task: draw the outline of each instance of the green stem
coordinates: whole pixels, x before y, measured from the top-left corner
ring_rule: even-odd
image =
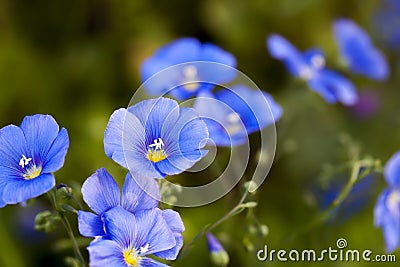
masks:
[[[81,264],[81,266],[85,266],[85,262],[80,250],[73,231],[71,226],[64,212],[58,209],[56,197],[56,190],[54,187],[52,190],[48,192],[48,196],[51,204],[54,210],[59,213],[65,229],[72,243],[73,250],[76,257],[79,261]]]
[[[246,198],[249,192],[250,191],[246,190],[240,200],[235,207],[218,220],[212,224],[210,225],[206,225],[189,243],[185,245],[185,246],[182,250],[178,259],[176,260],[180,259],[187,254],[188,250],[191,248],[194,243],[208,232],[212,230],[225,221],[231,217],[236,215],[240,213],[244,209],[242,205]]]

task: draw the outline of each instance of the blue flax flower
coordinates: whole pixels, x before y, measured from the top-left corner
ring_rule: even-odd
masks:
[[[279,120],[282,114],[282,109],[268,93],[251,89],[243,85],[237,85],[230,88],[218,91],[215,95],[210,92],[206,92],[200,93],[198,97],[195,101],[194,107],[196,111],[206,123],[208,128],[210,137],[217,146],[234,146],[244,144],[247,140],[247,135],[263,128]]]
[[[382,229],[386,245],[386,250],[389,252],[393,252],[400,244],[400,152],[396,152],[389,160],[385,166],[384,175],[389,187],[385,189],[378,199],[374,211],[374,222],[376,227],[381,227]]]
[[[184,100],[191,97],[204,90],[211,90],[214,86],[214,84],[225,83],[234,79],[237,71],[233,68],[236,66],[236,60],[233,55],[210,43],[200,43],[196,38],[181,38],[159,49],[155,54],[144,61],[141,67],[141,77],[143,82],[147,81],[144,85],[148,93],[155,96],[161,96],[168,93],[180,100]],[[212,62],[217,64],[205,64],[205,62]],[[155,78],[151,79],[154,74],[158,74]]]
[[[14,204],[23,202],[41,195],[50,190],[55,184],[55,179],[52,173],[58,170],[63,166],[65,157],[69,146],[69,141],[67,131],[63,127],[60,131],[58,125],[51,115],[39,115],[28,116],[24,118],[20,126],[10,125],[6,126],[0,130],[0,207],[10,204]]]
[[[106,155],[122,166],[129,169],[135,175],[141,175],[150,178],[163,178],[167,175],[173,175],[178,174],[191,167],[205,155],[207,151],[201,150],[207,141],[208,137],[208,131],[206,125],[191,108],[179,108],[178,103],[172,99],[164,98],[145,100],[127,109],[121,108],[113,113],[108,123],[105,133],[104,140],[104,144]]]
[[[320,95],[329,103],[334,103],[339,102],[345,105],[354,105],[358,99],[356,90],[354,86],[347,78],[336,72],[325,68],[325,57],[321,50],[315,49],[308,50],[302,53],[284,38],[280,35],[272,34],[267,41],[267,46],[271,55],[275,58],[284,62],[289,72],[295,77],[300,78],[306,81],[309,87]]]
[[[146,256],[156,254],[170,249],[175,246],[176,242],[173,234],[159,212],[156,210],[146,210],[133,214],[120,207],[115,207],[104,214],[104,226],[107,236],[93,240],[88,248],[90,264],[91,267],[102,267],[106,266],[121,267],[146,267],[169,266]]]
[[[348,66],[351,72],[369,77],[369,78],[377,80],[383,80],[387,78],[389,74],[389,68],[386,60],[383,54],[377,49],[373,45],[370,38],[367,33],[351,20],[345,19],[339,19],[335,21],[333,26],[335,38],[338,44],[340,52],[345,62]]]
[[[81,235],[88,237],[99,237],[107,235],[104,229],[104,214],[109,210],[118,206],[134,214],[147,210],[151,210],[155,209],[162,215],[161,217],[174,235],[176,241],[176,245],[170,249],[159,253],[157,256],[172,260],[175,259],[183,244],[183,240],[182,233],[185,229],[179,214],[171,209],[161,210],[157,208],[160,197],[159,188],[155,180],[142,177],[134,178],[128,172],[123,186],[121,195],[119,187],[111,175],[103,167],[84,182],[82,189],[83,198],[86,203],[95,213],[83,211],[78,211],[78,227]]]

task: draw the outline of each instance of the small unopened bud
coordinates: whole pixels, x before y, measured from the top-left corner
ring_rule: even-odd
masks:
[[[72,188],[67,185],[62,183],[56,186],[57,189],[56,193],[57,197],[64,199],[68,199],[67,200],[71,199],[72,195]]]
[[[210,254],[210,258],[213,265],[219,267],[225,267],[228,265],[229,261],[229,256],[227,252],[226,252],[221,244],[211,233],[207,233],[206,235],[208,246],[208,247]]]
[[[248,191],[249,193],[254,194],[256,193],[257,185],[254,181],[246,181],[248,182],[244,183],[243,188],[244,186],[244,190]]]
[[[49,211],[45,211],[38,213],[35,218],[35,227],[34,227],[36,231],[42,231],[48,233],[53,232],[57,227],[61,219],[58,213],[53,213]]]

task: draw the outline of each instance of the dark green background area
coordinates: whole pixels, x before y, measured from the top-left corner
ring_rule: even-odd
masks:
[[[250,1],[228,0],[183,1],[83,0],[55,1],[0,0],[0,126],[20,123],[24,116],[38,113],[51,114],[61,126],[67,128],[70,139],[70,148],[63,168],[56,173],[57,184],[63,182],[79,188],[85,179],[101,167],[106,167],[121,185],[126,172],[105,156],[103,148],[103,134],[109,117],[115,109],[127,106],[132,96],[141,83],[139,75],[140,63],[158,48],[180,37],[189,36],[196,37],[205,42],[211,42],[234,54],[238,62],[238,69],[246,74],[262,89],[270,93],[283,108],[284,115],[277,125],[278,142],[275,162],[265,183],[251,199],[260,203],[254,211],[259,221],[269,227],[269,235],[264,238],[255,238],[248,234],[248,220],[244,212],[216,228],[214,232],[231,256],[231,266],[287,266],[288,263],[257,262],[256,253],[266,245],[272,249],[326,249],[330,246],[334,247],[338,238],[346,238],[350,249],[371,249],[375,254],[384,253],[384,243],[381,230],[373,227],[373,208],[378,195],[386,186],[382,175],[374,175],[374,187],[367,192],[363,207],[351,211],[352,217],[340,216],[301,235],[295,235],[320,213],[320,201],[313,192],[324,180],[348,180],[349,171],[345,170],[322,180],[323,170],[330,168],[334,170],[348,159],[348,149],[356,143],[360,145],[362,155],[369,155],[385,163],[394,152],[400,149],[400,83],[399,52],[387,50],[374,25],[373,13],[380,1],[336,0],[254,0]],[[392,76],[385,82],[379,83],[343,72],[355,83],[359,92],[373,92],[380,103],[378,112],[366,118],[355,116],[353,110],[339,105],[330,105],[288,74],[281,62],[272,59],[266,48],[266,37],[273,32],[283,35],[301,50],[317,46],[325,51],[330,69],[341,65],[332,32],[332,22],[339,17],[351,18],[369,33],[377,47],[383,50],[390,63]],[[61,226],[52,235],[46,235],[32,231],[35,212],[48,209],[47,198],[43,196],[24,207],[19,205],[7,206],[0,210],[0,267],[38,266],[65,266],[64,257],[73,255],[64,230]],[[185,242],[189,242],[203,226],[216,220],[232,208],[240,198],[240,188],[236,189],[217,202],[203,207],[178,209],[186,225]],[[204,238],[198,241],[184,258],[172,266],[211,266]],[[389,263],[350,263],[325,261],[325,266],[396,266]],[[199,184],[208,182],[207,171],[198,176],[186,172],[175,179],[181,182],[199,179]],[[353,141],[341,146],[342,136],[351,136]],[[85,247],[90,240],[81,238],[82,250],[87,258]],[[299,263],[295,266],[321,266],[321,263]],[[76,217],[70,216],[73,227],[77,231]],[[249,169],[257,163],[252,155]],[[256,146],[257,134],[250,137]],[[225,161],[224,152],[216,160]],[[74,193],[80,198],[79,190]]]

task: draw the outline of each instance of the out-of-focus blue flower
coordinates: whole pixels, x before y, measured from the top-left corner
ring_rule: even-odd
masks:
[[[105,133],[104,140],[104,144],[106,155],[122,166],[129,169],[135,177],[140,175],[149,178],[163,178],[167,175],[173,175],[178,174],[191,167],[208,152],[200,149],[206,144],[208,137],[208,131],[205,123],[198,116],[192,108],[180,108],[177,102],[171,99],[165,98],[159,98],[157,99],[145,100],[127,109],[121,108],[113,113],[108,123]]]
[[[83,198],[86,203],[95,213],[83,211],[78,211],[78,225],[81,236],[92,237],[105,236],[104,227],[104,214],[109,210],[115,207],[119,206],[134,214],[147,210],[157,209],[162,215],[163,219],[173,233],[176,240],[176,246],[162,252],[158,256],[168,259],[175,259],[183,244],[182,232],[186,229],[185,228],[179,214],[171,209],[161,210],[157,208],[160,197],[159,187],[155,180],[142,177],[133,178],[129,172],[126,176],[121,195],[119,187],[111,175],[103,168],[98,170],[83,183],[82,190]]]
[[[376,34],[384,41],[388,48],[395,50],[400,52],[400,0],[382,0],[379,4],[374,15],[374,25],[376,30]]]
[[[14,204],[23,202],[41,195],[50,190],[55,184],[55,179],[52,173],[58,170],[63,166],[65,157],[69,146],[69,141],[67,131],[63,127],[60,131],[58,125],[52,116],[36,114],[38,115],[28,116],[24,118],[20,126],[10,125],[6,126],[0,130],[0,207],[10,204]]]
[[[267,38],[267,46],[272,57],[273,57],[284,62],[289,72],[295,77],[305,80],[310,88],[311,89],[319,94],[329,103],[333,103],[340,102],[345,105],[353,105],[357,102],[358,98],[356,90],[353,84],[346,78],[337,72],[329,70],[325,68],[325,57],[321,50],[315,49],[308,50],[302,53],[283,37],[277,34],[273,34]]]
[[[374,223],[376,227],[381,227],[382,229],[386,245],[386,249],[388,252],[392,252],[399,247],[400,243],[400,152],[397,152],[390,158],[385,167],[384,174],[389,187],[385,189],[378,199],[374,211]]]
[[[229,262],[229,256],[221,244],[214,235],[209,232],[206,235],[207,242],[208,246],[208,249],[210,253],[210,257],[212,262],[215,266],[227,266]]]
[[[169,266],[153,259],[145,256],[162,252],[170,249],[176,245],[174,235],[163,218],[161,212],[155,209],[137,212],[135,215],[127,211],[121,207],[115,207],[104,214],[104,226],[107,236],[93,240],[88,248],[90,262],[90,266],[95,267],[114,266],[112,267],[147,266],[158,266],[162,267]]]
[[[356,184],[354,185],[346,199],[332,211],[331,218],[330,222],[335,223],[342,222],[347,220],[361,211],[368,206],[370,200],[373,194],[373,190],[376,184],[376,178],[372,175],[368,175]],[[321,209],[324,210],[328,209],[340,194],[347,181],[341,177],[334,177],[334,180],[329,183],[326,187],[315,190],[317,199]]]
[[[208,128],[210,137],[217,146],[235,146],[245,143],[247,139],[247,135],[263,128],[279,120],[282,114],[282,109],[268,93],[250,89],[243,85],[232,86],[230,89],[225,89],[218,91],[215,95],[210,92],[204,92],[199,94],[195,101],[194,107],[196,111],[206,123]]]
[[[348,19],[339,19],[334,22],[333,27],[335,38],[338,44],[341,55],[348,66],[350,71],[356,74],[363,75],[376,80],[383,80],[387,78],[389,74],[389,68],[386,60],[383,54],[379,50],[374,47],[368,34],[352,21]]]
[[[236,66],[236,60],[233,55],[212,44],[207,43],[201,44],[196,38],[181,38],[161,48],[152,56],[144,61],[141,67],[141,77],[143,82],[145,82],[145,88],[150,95],[159,96],[169,93],[179,100],[183,100],[196,95],[199,92],[205,90],[211,90],[215,84],[225,83],[234,79],[237,71],[233,68]],[[213,62],[218,64],[202,64],[202,62]],[[157,78],[148,80],[148,79],[157,73]]]

